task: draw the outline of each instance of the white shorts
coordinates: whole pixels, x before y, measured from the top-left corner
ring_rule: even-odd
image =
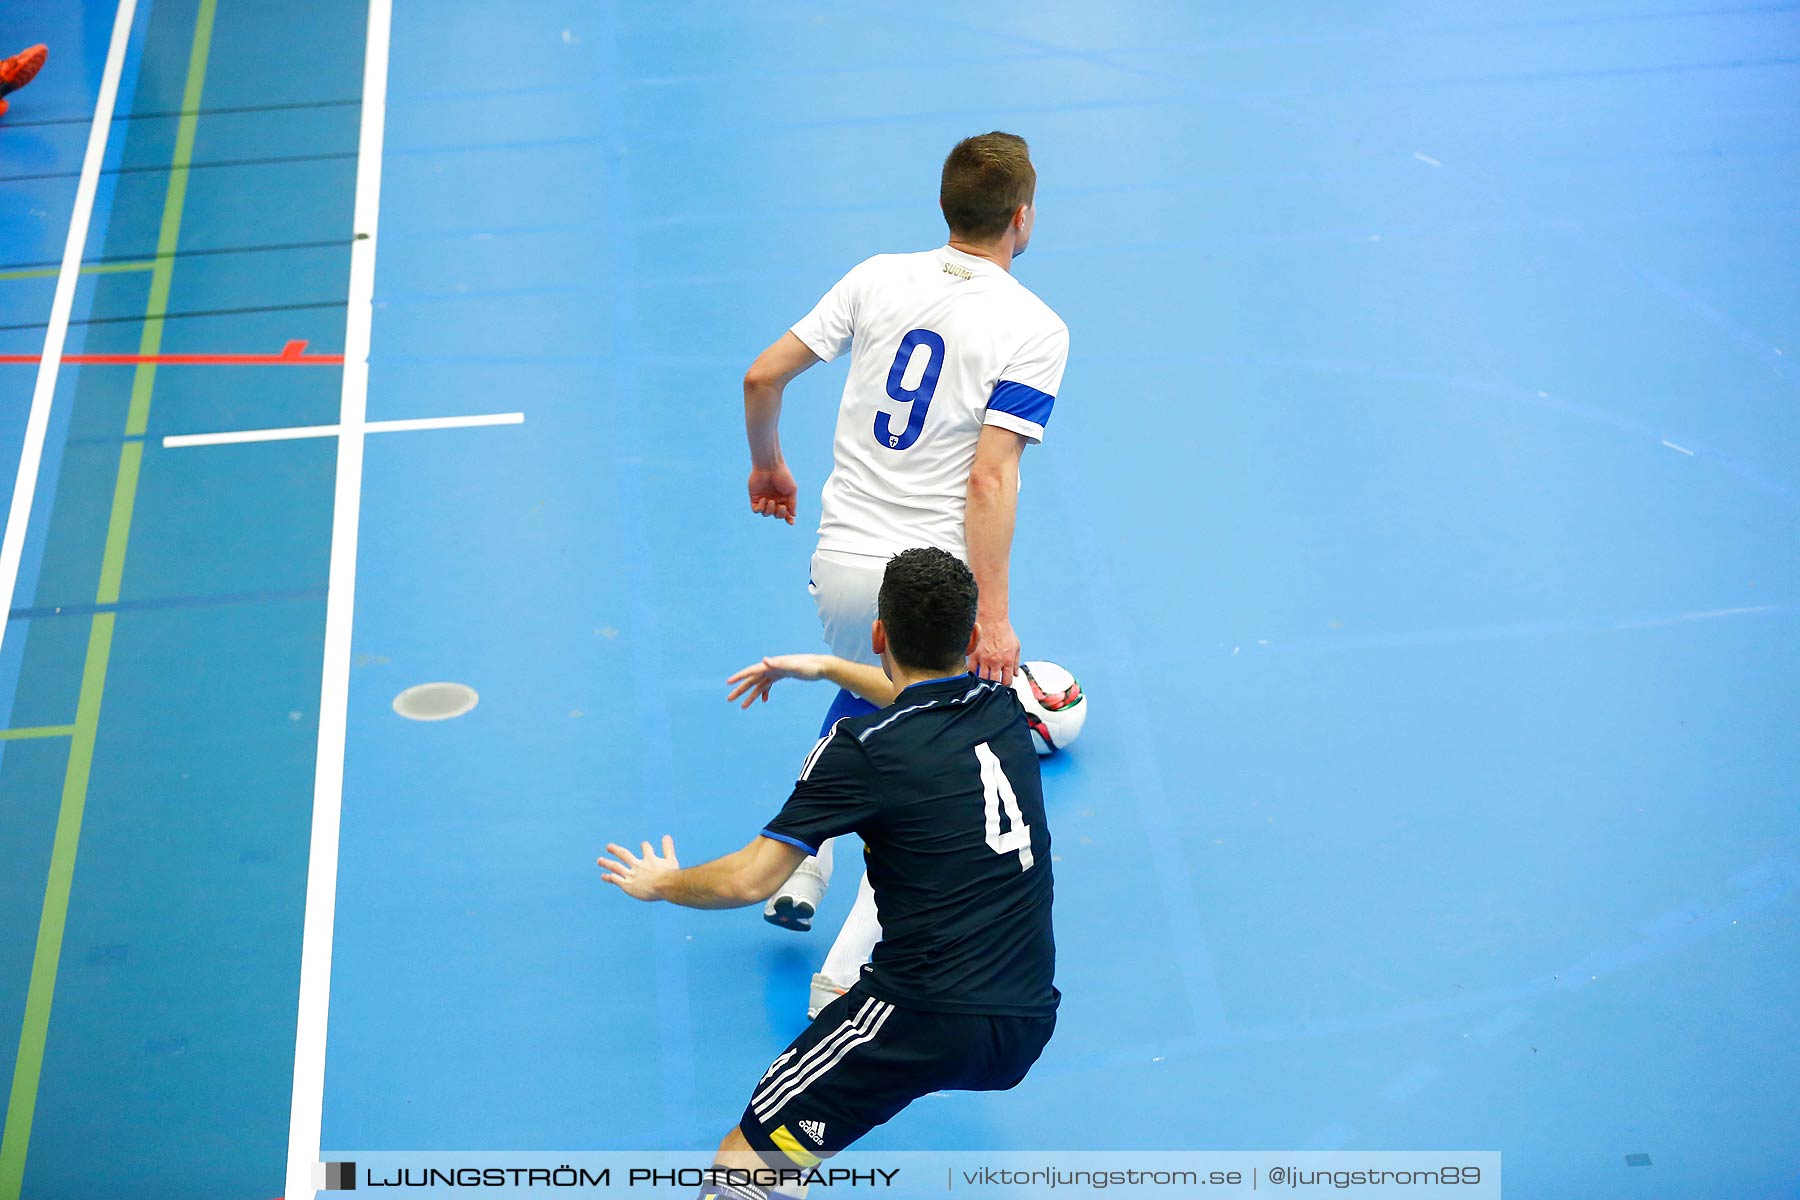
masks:
[[[877,614],[879,589],[888,560],[884,557],[829,550],[817,550],[812,558],[809,590],[817,604],[825,641],[832,654],[844,659],[870,665],[881,665],[871,646],[871,628]]]

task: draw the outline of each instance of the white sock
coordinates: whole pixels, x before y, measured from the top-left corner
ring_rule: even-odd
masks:
[[[833,869],[834,853],[833,849],[836,839],[826,839],[820,846],[814,860],[815,865],[825,886],[829,886]]]
[[[831,949],[822,972],[835,983],[847,989],[853,986],[860,979],[862,966],[868,962],[874,948],[881,938],[881,930],[873,891],[864,872],[859,881],[858,892],[853,908]]]

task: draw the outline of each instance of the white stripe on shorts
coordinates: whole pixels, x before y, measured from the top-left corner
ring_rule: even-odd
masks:
[[[763,1101],[785,1082],[799,1072],[808,1062],[829,1051],[829,1047],[841,1038],[852,1036],[861,1028],[861,1023],[874,1005],[880,1003],[872,997],[867,997],[861,1007],[853,1017],[842,1022],[837,1029],[817,1043],[804,1054],[788,1064],[776,1075],[759,1088],[752,1098],[752,1107]]]
[[[867,1029],[847,1041],[841,1042],[836,1050],[826,1059],[820,1062],[807,1073],[768,1099],[761,1108],[754,1110],[758,1120],[767,1123],[789,1102],[817,1081],[846,1057],[850,1052],[874,1039],[894,1009],[891,1005],[881,1004],[879,1013]]]

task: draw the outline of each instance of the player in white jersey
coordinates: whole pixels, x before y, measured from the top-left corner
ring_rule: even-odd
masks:
[[[870,663],[869,635],[886,560],[904,549],[934,545],[965,559],[979,584],[981,641],[969,663],[980,676],[1009,683],[1019,660],[1019,643],[1009,619],[1008,572],[1023,448],[1042,439],[1065,368],[1068,328],[1052,310],[1011,275],[1012,260],[1026,250],[1035,223],[1035,173],[1023,138],[996,132],[964,139],[944,162],[939,198],[950,234],[945,246],[921,253],[877,255],[855,266],[798,324],[760,355],[744,378],[745,410],[753,466],[747,483],[753,512],[795,523],[797,486],[782,457],[777,428],[783,390],[801,371],[850,351],[851,361],[836,425],[833,469],[824,486],[811,586],[832,653],[852,661]],[[867,882],[814,987],[815,1002],[854,983],[880,932]],[[767,920],[790,928],[808,930],[831,874],[830,843],[800,867],[764,909]],[[841,689],[822,723],[821,736],[843,716],[870,711],[876,706]]]

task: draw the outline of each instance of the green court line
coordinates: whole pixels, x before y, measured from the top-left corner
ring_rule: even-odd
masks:
[[[0,729],[0,740],[13,740],[72,736],[76,729],[75,725],[58,725],[56,726],[24,727],[5,729]]]
[[[108,274],[152,270],[157,263],[150,261],[134,261],[130,262],[88,264],[79,268],[78,273],[84,275]],[[0,282],[12,280],[53,277],[60,274],[61,267],[0,271]]]
[[[197,124],[197,115],[184,115],[179,123],[145,313],[162,314],[167,311],[177,245]],[[192,114],[198,111],[210,45],[213,16],[218,0],[201,0],[181,111]],[[139,363],[135,373],[125,432],[127,437],[145,434],[156,369],[155,363]],[[146,320],[141,336],[139,355],[152,357],[160,352],[164,322],[161,315]]]
[[[3,1136],[0,1140],[0,1200],[18,1200],[21,1193],[80,834],[116,615],[105,611],[92,617],[64,784]],[[173,154],[146,313],[157,313],[166,309],[192,152],[217,0],[201,0],[193,37],[179,128]],[[121,451],[95,603],[112,604],[118,602],[143,451],[142,442],[126,442]],[[142,435],[146,429],[155,374],[155,364],[141,364],[136,371],[126,423],[126,436]],[[152,356],[161,350],[162,319],[146,320],[139,353]]]

